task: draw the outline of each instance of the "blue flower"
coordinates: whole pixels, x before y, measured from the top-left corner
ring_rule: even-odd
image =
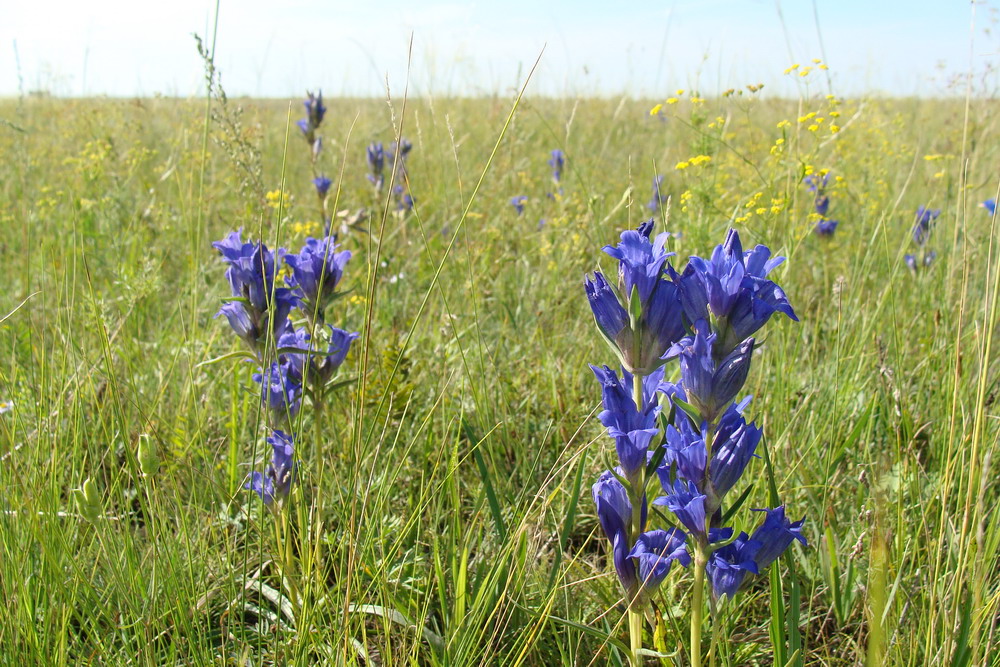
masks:
[[[765,569],[781,556],[795,539],[805,546],[809,545],[800,531],[805,519],[793,523],[786,518],[784,505],[772,510],[754,510],[766,512],[763,524],[753,533],[753,539],[762,545],[754,558],[760,570]]]
[[[382,143],[371,143],[367,148],[367,159],[370,172],[367,176],[368,180],[379,190],[383,187],[384,178],[385,153]]]
[[[671,564],[676,561],[686,568],[692,560],[685,546],[686,537],[682,530],[674,528],[669,530],[653,530],[640,534],[628,556],[637,560],[639,581],[645,594],[655,592],[670,570]]]
[[[989,199],[979,204],[988,211],[989,215],[991,216],[995,215],[996,203],[996,199]]]
[[[295,477],[296,467],[294,460],[294,450],[292,436],[280,430],[274,430],[272,436],[268,437],[267,442],[273,447],[272,459],[263,474],[254,470],[244,487],[258,494],[266,505],[270,506],[276,499],[282,499],[289,494]]]
[[[289,373],[295,382],[301,383],[303,377],[308,376],[311,382],[323,385],[333,376],[345,360],[353,341],[360,337],[359,333],[346,331],[327,324],[329,331],[326,351],[321,351],[323,347],[312,344],[309,334],[304,327],[296,330],[291,328],[279,340],[279,349],[283,350],[281,360],[289,363],[293,373]]]
[[[660,410],[657,397],[657,390],[662,379],[662,370],[643,377],[643,406],[636,407],[632,394],[633,376],[626,371],[620,380],[615,371],[606,366],[600,367],[590,366],[602,387],[602,400],[604,409],[598,417],[616,443],[616,451],[623,470],[623,476],[631,482],[638,484],[647,462],[650,442],[658,433],[656,419]]]
[[[315,96],[312,92],[307,92],[307,99],[303,102],[310,125],[315,129],[321,125],[327,109],[323,103],[323,99],[321,89]]]
[[[936,221],[940,214],[940,209],[929,209],[921,206],[917,209],[913,231],[912,231],[914,242],[919,246],[924,245],[929,238],[932,226]]]
[[[745,532],[741,532],[734,541],[714,551],[710,557],[706,569],[706,573],[712,586],[713,596],[717,599],[727,594],[730,598],[734,598],[748,572],[755,574],[759,573],[759,568],[755,558],[761,548],[760,542],[749,538]],[[719,531],[718,535],[712,535],[718,539],[728,539],[727,535],[731,535],[731,529],[726,529],[728,534]]]
[[[261,401],[264,408],[268,409],[275,423],[282,423],[287,420],[291,420],[297,413],[301,400],[301,387],[297,372],[295,363],[286,357],[282,362],[273,362],[266,370],[261,370],[253,375],[254,381],[261,385]]]
[[[706,514],[705,505],[706,495],[700,492],[694,483],[675,480],[672,486],[663,485],[665,492],[669,495],[661,496],[653,501],[653,505],[664,505],[672,512],[691,535],[700,541],[706,540]]]
[[[591,489],[601,527],[612,545],[612,557],[616,571],[625,591],[631,595],[635,593],[637,586],[635,565],[629,556],[628,536],[632,519],[632,507],[626,490],[610,471],[605,471]]]
[[[651,201],[647,204],[647,208],[654,213],[659,211],[662,206],[668,200],[669,196],[661,192],[661,186],[664,179],[664,175],[658,175],[654,177],[652,190],[653,190]]]
[[[703,319],[695,323],[695,335],[683,338],[666,352],[666,358],[679,357],[681,372],[681,383],[688,400],[700,413],[704,421],[712,423],[717,415],[728,406],[742,388],[749,371],[754,343],[754,338],[747,338],[718,362],[713,353],[714,346],[717,336]]]
[[[822,219],[817,222],[814,230],[817,235],[824,237],[832,237],[839,223],[837,220]]]
[[[805,177],[804,181],[807,185],[808,191],[821,196],[824,192],[829,180],[829,173],[821,175],[817,174],[812,174]]]
[[[720,419],[713,441],[711,462],[709,468],[713,491],[719,501],[729,492],[742,475],[762,437],[762,431],[753,423],[747,423],[741,413],[746,402],[729,407]]]
[[[829,196],[822,195],[824,196],[817,196],[814,202],[814,205],[816,213],[824,217],[827,215],[830,204]]]
[[[332,184],[332,180],[324,176],[320,176],[312,180],[315,186],[318,194],[321,199],[325,199]]]
[[[276,267],[274,254],[262,243],[243,242],[239,231],[234,231],[225,238],[213,244],[228,265],[226,276],[231,288],[232,296],[240,300],[226,303],[216,315],[225,315],[236,333],[256,351],[269,329],[276,341],[284,331],[289,313],[299,302],[291,289],[275,287]],[[278,257],[283,257],[284,249],[279,249]]]
[[[918,272],[921,268],[929,268],[938,254],[934,251],[930,251],[925,253],[924,252],[922,259],[918,260],[916,256],[909,254],[904,254],[904,260],[907,265],[914,273]]]
[[[703,434],[694,429],[689,419],[681,418],[676,425],[668,425],[665,430],[665,446],[666,451],[662,464],[657,470],[663,489],[669,489],[674,481],[671,477],[674,467],[681,478],[696,485],[701,490],[703,485],[707,463],[707,450]]]
[[[666,232],[658,234],[655,240],[651,242],[652,220],[640,225],[637,230],[626,230],[620,234],[621,242],[615,246],[606,246],[602,249],[609,255],[619,261],[620,280],[624,287],[626,299],[632,299],[633,288],[637,289],[639,299],[645,304],[661,280],[667,259],[672,254],[665,251],[664,246],[670,234]]]
[[[565,156],[562,150],[558,149],[551,150],[551,157],[548,161],[548,163],[552,169],[552,178],[557,183],[561,181],[565,160]]]
[[[336,288],[342,277],[345,266],[351,257],[351,252],[346,250],[338,252],[334,237],[327,236],[323,239],[308,238],[299,254],[285,254],[284,260],[292,270],[292,275],[285,279],[288,285],[297,290],[308,306],[318,307],[322,316],[322,310],[335,293]]]
[[[527,196],[522,195],[511,198],[510,202],[516,211],[518,215],[522,215],[524,211],[525,205],[528,199]]]

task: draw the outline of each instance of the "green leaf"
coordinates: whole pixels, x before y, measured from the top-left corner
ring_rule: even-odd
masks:
[[[197,368],[214,364],[223,361],[234,359],[248,359],[255,362],[258,361],[256,357],[250,353],[245,351],[237,351],[204,361],[196,365]]]
[[[728,524],[733,515],[741,508],[749,496],[752,490],[754,485],[750,484],[736,500],[728,510],[724,513],[722,521],[723,524]]]

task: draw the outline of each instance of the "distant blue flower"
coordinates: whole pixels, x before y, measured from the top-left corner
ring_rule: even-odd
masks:
[[[661,188],[664,177],[663,175],[656,175],[653,180],[653,191],[651,201],[647,204],[647,208],[654,213],[660,210],[663,204],[665,204],[669,198],[669,196],[661,192]]]
[[[996,203],[996,199],[989,199],[983,202],[982,202],[981,206],[986,209],[991,216],[995,215]]]
[[[779,558],[795,539],[806,547],[808,543],[800,531],[805,519],[795,522],[791,522],[786,518],[784,505],[772,510],[754,510],[765,512],[765,519],[763,523],[753,534],[753,540],[759,542],[761,546],[755,556],[756,563],[760,570],[766,569],[769,565]]]
[[[830,175],[827,173],[825,174],[812,174],[805,177],[804,181],[807,185],[809,191],[815,194],[819,195],[823,194],[828,183]]]
[[[818,221],[814,229],[816,234],[823,237],[832,237],[839,223],[837,220],[821,219],[823,220]]]
[[[625,591],[631,595],[635,593],[637,587],[636,568],[629,555],[628,536],[631,527],[632,515],[632,507],[626,490],[610,471],[605,471],[591,489],[601,527],[612,545],[612,557],[616,571]]]
[[[317,129],[322,123],[327,109],[323,103],[322,91],[319,91],[315,96],[312,92],[307,92],[307,98],[303,103],[306,111],[308,122],[313,129]]]
[[[667,530],[652,530],[639,535],[628,556],[635,559],[638,565],[638,578],[645,593],[654,593],[670,570],[671,564],[676,561],[686,568],[692,560],[685,546],[686,538],[682,530],[674,528]]]
[[[370,172],[367,176],[368,180],[379,190],[383,187],[384,180],[385,153],[382,143],[371,143],[367,148],[367,159]]]
[[[324,176],[320,176],[312,180],[315,186],[318,194],[321,199],[325,199],[332,184],[332,180]]]
[[[822,195],[824,196],[817,196],[814,202],[814,205],[816,213],[821,216],[826,216],[828,212],[830,204],[830,200],[828,196]]]
[[[733,542],[714,551],[710,557],[706,570],[707,575],[712,587],[713,595],[717,599],[726,594],[733,599],[743,582],[747,572],[758,574],[760,569],[754,559],[761,547],[760,542],[749,538],[745,532],[741,532]]]
[[[275,500],[287,497],[295,478],[296,466],[294,462],[294,450],[292,436],[280,430],[274,430],[272,436],[268,437],[267,441],[272,447],[273,452],[271,461],[262,473],[255,471],[251,474],[250,479],[245,483],[244,488],[253,491],[259,495],[266,505],[270,506]]]
[[[390,160],[394,158],[398,151],[398,157],[401,162],[405,161],[412,148],[412,143],[405,138],[401,138],[399,142],[392,142],[388,156]]]
[[[548,163],[552,169],[552,178],[557,183],[561,181],[565,160],[565,156],[562,150],[558,149],[551,150],[551,157],[548,161]]]
[[[522,215],[524,211],[525,204],[528,200],[527,196],[522,195],[511,198],[510,202],[516,211],[518,215]]]
[[[940,214],[940,209],[929,209],[921,206],[917,209],[913,231],[913,238],[915,243],[919,246],[924,245],[929,238],[932,225],[935,223]]]
[[[619,378],[616,372],[606,366],[600,367],[590,366],[602,387],[602,398],[604,409],[598,417],[616,443],[616,451],[625,476],[630,482],[638,480],[645,467],[651,442],[658,432],[656,420],[660,410],[657,398],[657,390],[662,379],[662,370],[643,377],[643,405],[637,407],[632,396],[632,375],[626,372]]]
[[[264,407],[270,411],[275,423],[282,423],[287,420],[291,420],[296,414],[300,405],[301,397],[301,385],[296,376],[295,366],[290,359],[280,362],[274,362],[265,370],[261,370],[253,375],[254,381],[261,385],[261,400]]]
[[[328,236],[323,239],[308,238],[299,254],[286,254],[284,260],[292,270],[292,275],[285,279],[290,287],[296,289],[309,307],[322,309],[335,294],[336,288],[342,277],[344,268],[351,256],[351,252],[346,250],[337,253],[337,246],[333,237]]]
[[[664,486],[664,491],[668,494],[653,500],[653,505],[664,505],[672,512],[691,535],[700,540],[707,540],[706,529],[706,518],[705,503],[706,495],[700,492],[694,483],[676,480],[671,487]]]
[[[682,339],[667,351],[666,358],[679,357],[681,372],[681,384],[689,401],[699,412],[706,422],[712,423],[717,415],[724,410],[740,391],[749,372],[754,344],[754,338],[747,338],[718,362],[712,350],[717,336],[703,319],[695,323],[695,334]]]
[[[915,256],[911,254],[904,255],[904,260],[907,265],[913,272],[917,272],[922,268],[929,268],[938,254],[934,251],[930,251],[923,254],[921,261]]]

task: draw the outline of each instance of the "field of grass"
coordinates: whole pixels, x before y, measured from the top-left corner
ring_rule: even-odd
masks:
[[[657,214],[657,231],[670,230],[675,266],[720,244],[730,226],[788,259],[772,276],[784,288],[801,321],[774,318],[759,343],[747,385],[769,456],[750,463],[748,507],[772,506],[767,474],[809,541],[718,614],[714,626],[718,665],[1000,665],[997,488],[997,302],[1000,268],[995,221],[978,203],[997,195],[1000,149],[995,100],[840,99],[819,91],[783,101],[748,91],[703,101],[687,91],[652,116],[655,99],[523,99],[328,100],[319,168],[334,181],[335,210],[367,209],[369,235],[354,228],[339,239],[353,254],[328,320],[360,335],[340,373],[348,382],[319,409],[307,400],[294,423],[299,473],[291,495],[276,513],[241,486],[268,456],[254,365],[235,359],[205,363],[241,349],[225,318],[212,318],[230,292],[214,242],[232,231],[295,251],[321,228],[306,146],[296,126],[299,100],[69,100],[37,98],[0,101],[0,254],[7,278],[0,298],[2,509],[0,516],[0,664],[105,664],[627,665],[628,628],[589,490],[614,450],[597,418],[601,391],[587,365],[615,361],[596,329],[583,289],[584,272],[615,266],[599,249],[648,218],[654,174],[671,203]],[[398,213],[392,196],[374,197],[364,147],[401,136],[413,142],[407,169],[414,210]],[[675,569],[656,602],[668,654],[647,664],[686,665],[692,571]],[[906,267],[916,207],[943,210],[928,243],[937,259],[918,273]],[[831,216],[841,222],[833,238],[818,237],[805,175],[830,169]],[[97,517],[85,518],[72,493],[89,477],[98,496]],[[147,435],[160,457],[159,472],[142,476],[136,449]],[[556,147],[568,156],[558,195],[546,161]],[[509,201],[521,194],[528,198],[521,216]]]

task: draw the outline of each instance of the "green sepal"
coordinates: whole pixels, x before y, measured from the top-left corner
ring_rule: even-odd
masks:
[[[656,449],[646,468],[646,478],[649,479],[654,475],[656,470],[662,462],[666,453],[666,448],[662,446]]]
[[[700,431],[702,419],[700,412],[692,405],[674,396],[671,401],[686,414],[690,419],[695,429]]]
[[[196,367],[197,368],[232,359],[237,359],[241,358],[250,360],[258,363],[257,357],[250,353],[245,351],[237,351],[198,363]]]

